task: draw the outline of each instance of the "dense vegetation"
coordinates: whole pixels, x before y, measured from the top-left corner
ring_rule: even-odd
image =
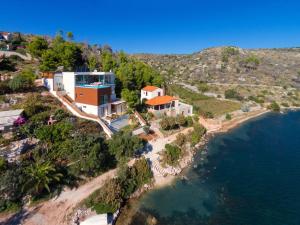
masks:
[[[150,183],[153,175],[150,166],[145,158],[140,158],[142,159],[137,160],[132,167],[128,167],[128,166],[124,164],[119,167],[118,175],[117,178],[112,179],[106,182],[103,187],[97,190],[91,195],[84,202],[86,206],[95,210],[98,214],[107,213],[114,213],[122,204],[127,199],[138,189],[142,187],[146,184]]]
[[[62,109],[60,103],[55,99],[49,96],[43,96],[36,93],[29,95],[25,101],[16,106],[24,109],[26,120],[26,124],[20,127],[13,138],[8,142],[26,138],[35,139],[40,140],[37,144],[30,147],[24,155],[18,161],[9,163],[3,158],[0,159],[0,172],[1,176],[0,187],[0,211],[11,209],[22,204],[24,197],[29,195],[33,200],[57,193],[65,185],[76,185],[77,181],[83,176],[95,176],[115,167],[118,160],[123,162],[134,154],[134,152],[143,146],[142,140],[132,137],[131,133],[122,132],[116,135],[109,142],[105,139],[98,124],[75,118]],[[47,122],[51,115],[56,122],[49,126]]]

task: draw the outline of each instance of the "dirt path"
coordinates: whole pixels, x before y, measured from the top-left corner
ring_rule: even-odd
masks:
[[[42,203],[34,207],[29,208],[24,210],[16,215],[15,215],[10,218],[0,218],[0,224],[15,225],[19,224],[26,225],[69,225],[67,216],[68,216],[72,213],[74,209],[80,202],[86,198],[93,192],[104,184],[106,180],[115,176],[116,174],[116,169],[107,172],[99,176],[76,189],[65,189],[58,197]]]

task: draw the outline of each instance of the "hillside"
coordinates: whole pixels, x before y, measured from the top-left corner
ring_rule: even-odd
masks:
[[[192,83],[195,81],[203,81],[211,83],[222,83],[255,84],[286,86],[300,86],[300,80],[297,73],[300,71],[300,49],[296,48],[284,49],[255,49],[251,50],[232,47],[219,47],[204,50],[193,54],[175,55],[135,54],[133,57],[145,62],[155,68],[165,76],[175,76],[178,81],[188,81]]]

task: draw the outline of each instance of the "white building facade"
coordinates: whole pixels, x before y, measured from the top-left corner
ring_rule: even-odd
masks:
[[[126,110],[126,106],[125,101],[116,98],[115,89],[115,77],[114,73],[110,72],[64,72],[60,73],[45,73],[43,80],[44,85],[48,88],[50,92],[57,92],[61,93],[73,103],[82,111],[88,114],[91,114],[100,117],[105,117],[114,114],[123,114]]]

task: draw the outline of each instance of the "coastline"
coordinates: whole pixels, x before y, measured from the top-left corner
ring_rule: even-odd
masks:
[[[141,196],[145,194],[149,191],[159,189],[171,185],[187,170],[193,161],[194,155],[198,152],[200,148],[204,147],[207,143],[215,134],[227,132],[252,119],[257,118],[271,111],[270,110],[264,109],[257,110],[245,113],[231,120],[225,121],[221,124],[219,122],[216,126],[216,120],[205,120],[204,118],[200,118],[199,122],[207,128],[207,132],[202,138],[200,142],[192,149],[190,149],[190,154],[189,154],[180,160],[180,172],[176,175],[158,176],[154,173],[154,182],[150,188],[140,190],[139,193],[130,198],[120,211],[119,217],[117,218],[116,225],[129,225],[131,221],[132,216],[138,211],[138,201]],[[184,131],[180,132],[186,133]]]
[[[172,184],[182,173],[189,166],[193,160],[193,158],[197,151],[199,151],[199,148],[204,147],[212,136],[215,134],[219,133],[223,133],[227,132],[252,119],[257,118],[271,111],[266,109],[265,109],[261,109],[256,111],[248,112],[236,118],[224,122],[220,125],[219,123],[218,127],[217,127],[210,123],[209,120],[205,120],[209,122],[203,123],[204,118],[200,118],[201,123],[206,127],[207,131],[206,135],[204,135],[199,143],[192,149],[191,150],[191,154],[188,155],[181,159],[180,164],[181,172],[175,175],[168,175],[164,177],[158,176],[154,176],[154,180],[155,180],[151,189],[158,189]],[[216,121],[210,120],[213,121],[212,123],[216,123],[215,122]]]

